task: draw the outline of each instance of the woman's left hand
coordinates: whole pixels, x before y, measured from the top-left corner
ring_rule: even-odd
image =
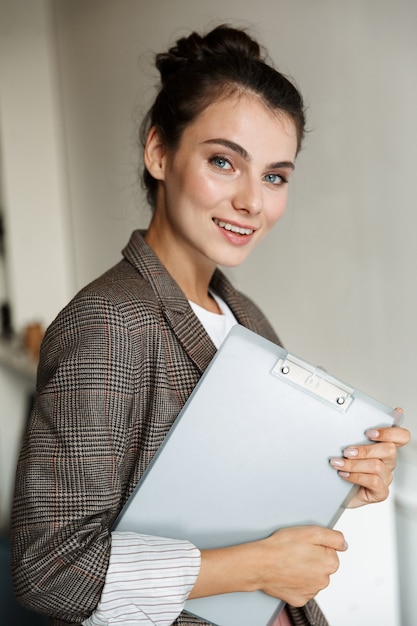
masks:
[[[386,499],[389,493],[389,487],[393,479],[393,471],[396,465],[397,449],[407,444],[410,439],[409,431],[400,427],[387,427],[389,428],[371,429],[366,432],[366,436],[375,443],[367,445],[351,446],[345,449],[343,458],[337,458],[331,459],[330,464],[338,471],[340,476],[347,481],[360,486],[359,490],[349,504],[347,508],[354,508],[371,503],[380,502]]]

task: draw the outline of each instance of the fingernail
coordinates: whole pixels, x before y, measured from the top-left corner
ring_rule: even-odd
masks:
[[[344,548],[346,551],[349,547],[348,543],[347,543],[345,539],[344,544]]]
[[[340,471],[338,472],[339,476],[340,476],[344,478],[348,478],[350,475],[350,473],[348,472]]]
[[[343,453],[345,457],[351,458],[354,457],[358,456],[358,450],[355,448],[346,448]]]
[[[380,434],[379,430],[373,429],[369,429],[371,430],[367,430],[365,434],[370,439],[375,439],[379,438]]]
[[[342,459],[337,458],[332,458],[330,461],[330,465],[331,463],[332,467],[339,468],[344,467],[345,463],[346,462]]]

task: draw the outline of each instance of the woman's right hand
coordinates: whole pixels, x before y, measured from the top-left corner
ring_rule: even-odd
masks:
[[[328,586],[330,579],[330,575],[335,573],[339,566],[339,560],[337,552],[347,550],[347,545],[341,532],[317,526],[307,526],[281,529],[262,541],[257,542],[260,554],[257,587],[269,595],[280,598],[293,606],[302,606],[316,596],[318,592]]]
[[[314,597],[319,591],[328,586],[330,575],[336,572],[339,566],[338,551],[347,550],[347,545],[341,532],[317,526],[305,526],[280,529],[265,539],[231,547],[202,551],[200,573],[189,599],[232,592],[248,592],[260,590],[269,595],[283,600],[293,606],[302,606]]]

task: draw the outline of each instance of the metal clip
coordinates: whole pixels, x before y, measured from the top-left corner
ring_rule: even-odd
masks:
[[[344,412],[348,409],[353,400],[353,389],[330,376],[321,368],[312,366],[297,357],[288,354],[285,359],[280,358],[272,370],[272,374],[283,379],[285,379],[327,402]]]

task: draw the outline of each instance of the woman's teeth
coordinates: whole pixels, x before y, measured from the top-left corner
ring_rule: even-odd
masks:
[[[224,229],[230,231],[243,235],[250,235],[254,232],[253,229],[239,227],[223,221],[221,221],[215,218],[213,221],[219,226]]]

